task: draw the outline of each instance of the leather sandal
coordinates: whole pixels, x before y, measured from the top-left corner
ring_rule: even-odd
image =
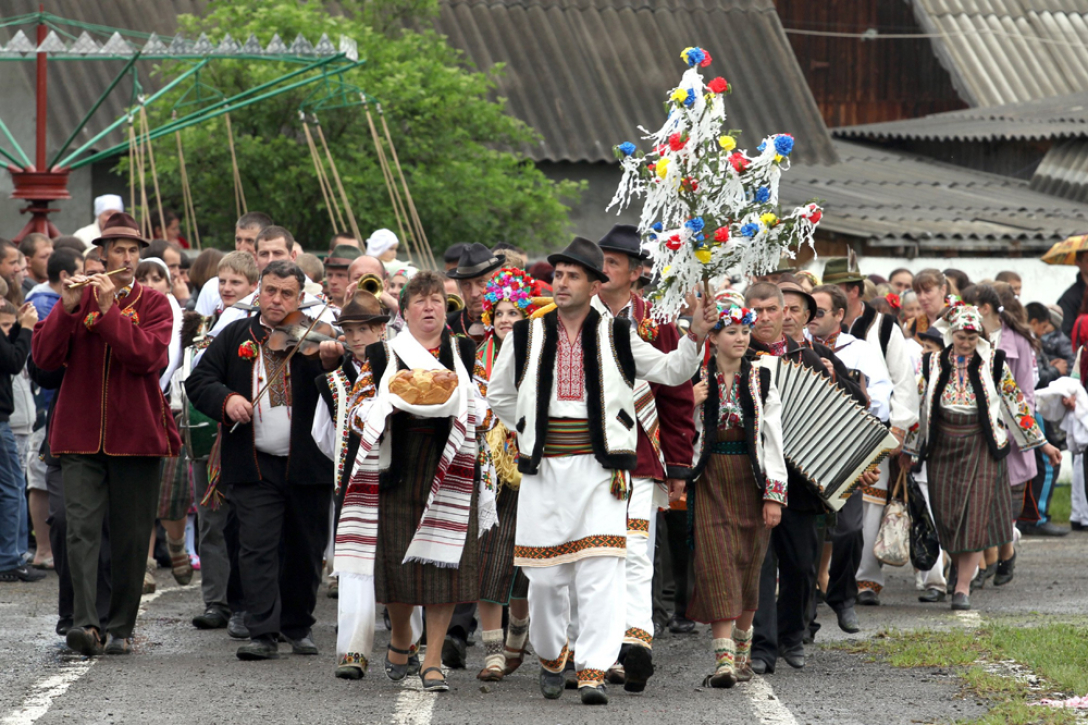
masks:
[[[402,680],[407,676],[412,665],[412,659],[410,650],[406,650],[394,647],[389,644],[384,661],[384,667],[386,675],[393,681],[398,681]],[[409,656],[408,662],[402,664],[397,664],[392,662],[389,657],[389,652]]]
[[[485,666],[477,675],[477,679],[486,682],[497,682],[502,680],[505,676],[506,672],[503,666],[492,664],[494,665]]]
[[[504,675],[509,675],[516,671],[524,661],[528,648],[528,644],[519,651],[515,651],[508,649],[504,649],[505,662]]]
[[[443,674],[441,668],[437,667],[431,667],[421,671],[420,676],[423,690],[427,692],[447,692],[449,687],[444,676],[440,679],[427,677],[428,673],[435,672]]]

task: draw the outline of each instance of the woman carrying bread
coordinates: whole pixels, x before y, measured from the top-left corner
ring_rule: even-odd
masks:
[[[498,681],[518,668],[523,660],[528,638],[528,578],[513,564],[518,498],[521,475],[517,468],[518,454],[516,435],[498,421],[487,435],[488,445],[494,459],[498,478],[497,505],[499,525],[481,538],[481,582],[478,608],[485,651],[485,666],[476,676],[482,681]],[[533,303],[534,279],[520,269],[504,268],[494,273],[487,286],[483,302],[483,321],[488,333],[476,354],[482,377],[487,380],[502,344],[516,322],[532,314],[538,308]],[[502,627],[502,607],[509,605],[509,629],[504,643]]]
[[[422,269],[401,290],[399,305],[407,326],[394,340],[369,346],[353,392],[351,425],[361,439],[337,533],[334,567],[337,573],[373,577],[375,600],[387,605],[392,626],[391,641],[385,660],[386,675],[397,681],[421,668],[416,653],[420,627],[411,620],[417,605],[426,607],[428,646],[420,675],[424,691],[443,692],[449,690],[441,669],[442,645],[455,605],[479,600],[479,534],[495,525],[494,475],[489,456],[481,455],[482,439],[490,422],[486,402],[475,378],[475,346],[468,340],[450,336],[445,324],[446,296],[442,277]]]

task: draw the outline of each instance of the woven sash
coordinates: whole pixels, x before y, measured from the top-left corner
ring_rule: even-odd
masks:
[[[558,457],[580,455],[592,455],[593,451],[588,422],[586,419],[549,418],[548,430],[543,453],[543,457]]]

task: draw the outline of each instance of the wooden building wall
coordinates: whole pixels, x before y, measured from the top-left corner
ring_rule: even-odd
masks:
[[[896,39],[865,41],[858,39],[791,34],[789,40],[827,125],[831,127],[897,120],[964,108],[966,104],[959,98],[947,74],[935,57],[929,39]],[[789,29],[860,33],[874,27],[881,33],[921,33],[908,0],[775,0],[783,26]]]

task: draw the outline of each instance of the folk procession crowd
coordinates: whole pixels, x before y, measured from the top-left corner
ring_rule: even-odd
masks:
[[[891,494],[911,475],[927,498],[943,554],[930,570],[915,572],[920,602],[967,610],[979,590],[1013,581],[1019,536],[1067,534],[1047,518],[1065,434],[1057,421],[1083,397],[1074,353],[1088,338],[1088,256],[1079,255],[1080,275],[1058,305],[1021,304],[1016,273],[973,284],[957,270],[895,271],[888,280],[864,275],[853,258],[829,259],[821,279],[786,265],[738,290],[732,281],[692,291],[679,321],[656,321],[638,229],[618,224],[597,243],[579,237],[532,266],[513,245],[457,244],[446,252],[444,274],[398,261],[397,235],[380,229],[364,241],[335,237],[323,261],[302,251],[291,232],[257,211],[237,219],[234,252],[187,254],[174,217],[148,241],[116,196],[99,197],[92,224],[69,237],[28,236],[17,246],[1,240],[0,362],[0,580],[38,581],[52,567],[60,578],[57,632],[72,650],[88,656],[129,654],[141,596],[154,588],[155,551],[164,549],[176,582],[187,585],[198,565],[205,610],[191,621],[199,629],[226,629],[243,661],[277,658],[284,641],[296,655],[316,655],[314,609],[323,582],[338,601],[335,677],[360,680],[367,672],[380,620],[391,630],[381,669],[394,681],[418,675],[425,691],[446,691],[447,670],[467,667],[466,644],[481,641],[480,681],[501,681],[535,655],[541,693],[551,700],[576,687],[584,704],[607,704],[606,681],[640,693],[654,673],[653,641],[665,629],[683,635],[709,624],[712,640],[705,685],[722,689],[774,671],[779,660],[800,669],[818,628],[817,603],[827,604],[843,631],[859,632],[857,605],[879,605],[885,576],[874,549]],[[810,370],[891,431],[897,446],[862,473],[845,504],[834,511],[785,451],[789,446],[774,361]],[[1088,524],[1081,474],[1074,495],[1074,528]],[[829,438],[821,444],[834,456],[848,456],[852,441]],[[671,580],[673,612],[665,617],[659,592]],[[1060,380],[1074,381],[1058,397],[1035,395]],[[811,410],[811,427],[834,427]]]

